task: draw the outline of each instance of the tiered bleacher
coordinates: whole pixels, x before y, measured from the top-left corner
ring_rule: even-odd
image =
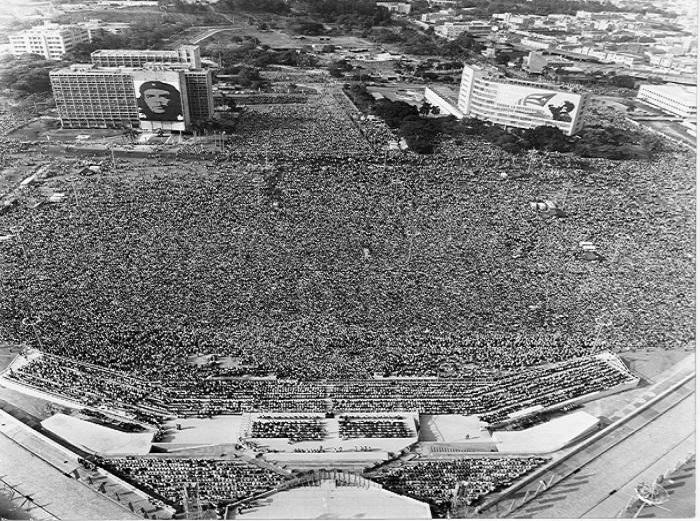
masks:
[[[94,406],[105,405],[127,410],[146,421],[168,413],[190,416],[206,416],[256,411],[303,412],[363,412],[414,411],[437,414],[478,414],[486,422],[502,421],[510,413],[536,405],[549,406],[591,393],[603,391],[632,380],[634,376],[599,356],[588,356],[548,365],[501,373],[476,371],[471,378],[411,379],[384,379],[298,382],[269,379],[208,379],[201,382],[152,382],[49,355],[43,355],[8,373],[8,378]],[[306,421],[295,427],[285,427],[266,420],[258,426],[259,433],[291,433],[294,428],[309,433]]]
[[[378,482],[391,491],[430,503],[436,514],[443,518],[452,501],[457,496],[467,505],[473,505],[489,493],[503,489],[511,485],[520,477],[532,471],[545,462],[545,459],[535,457],[525,458],[505,457],[503,458],[469,458],[454,460],[421,462],[397,467],[385,467],[370,476],[372,480]]]
[[[120,458],[97,459],[97,464],[139,487],[161,498],[173,506],[182,506],[186,489],[195,489],[201,502],[223,503],[243,499],[275,488],[287,480],[284,476],[266,468],[241,460],[219,460],[195,458],[172,458],[126,457]]]

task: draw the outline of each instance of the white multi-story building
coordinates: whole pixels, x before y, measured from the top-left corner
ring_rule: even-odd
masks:
[[[644,57],[637,54],[629,53],[608,53],[607,61],[614,63],[626,66],[631,68],[646,64],[646,61]]]
[[[674,84],[665,84],[663,85],[641,85],[637,95],[637,99],[647,104],[658,108],[665,112],[676,115],[685,119],[695,120],[697,117],[697,87]]]
[[[447,39],[454,39],[465,32],[475,36],[483,36],[491,33],[493,28],[489,22],[481,21],[469,21],[465,22],[446,22],[439,26],[435,27],[435,34]]]
[[[549,39],[545,39],[532,37],[523,37],[520,42],[521,45],[529,48],[540,49],[544,50],[549,49],[555,47],[556,42]]]
[[[33,28],[9,35],[12,54],[16,56],[29,53],[41,55],[48,60],[59,60],[77,44],[90,41],[89,32],[87,28],[76,25],[63,25],[47,23]]]
[[[574,135],[582,128],[588,106],[588,95],[575,93],[548,85],[506,78],[495,71],[492,72],[474,65],[464,65],[457,106],[459,111],[466,116],[486,120],[505,127],[532,128],[539,126],[555,126],[567,135]]]
[[[411,4],[407,2],[385,1],[379,1],[375,5],[387,8],[391,12],[402,14],[410,14],[411,8]]]

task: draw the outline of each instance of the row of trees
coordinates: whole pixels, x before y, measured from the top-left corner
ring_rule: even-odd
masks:
[[[223,74],[235,74],[235,72],[227,72],[228,68],[243,65],[256,68],[263,68],[269,65],[283,65],[303,67],[314,67],[318,62],[318,58],[313,54],[297,50],[277,51],[272,50],[269,46],[263,45],[255,38],[249,38],[241,41],[240,45],[233,44],[219,45],[209,45],[203,50],[202,54],[220,63],[224,67]]]
[[[388,10],[382,6],[377,6],[373,0],[300,0],[297,4],[298,8],[313,18],[325,23],[332,23],[341,25],[368,28],[381,25],[389,25],[391,21],[391,16]]]
[[[374,28],[366,32],[363,36],[378,43],[398,45],[404,53],[418,55],[433,55],[456,59],[464,59],[482,51],[485,47],[469,34],[463,33],[453,40],[447,40],[433,35],[432,31],[422,32],[408,26],[404,26],[399,29],[379,28]]]
[[[294,0],[287,2],[283,0],[220,0],[216,5],[217,10],[224,12],[238,12],[243,11],[266,12],[284,16],[301,16],[301,19],[291,21],[291,28],[295,33],[309,35],[319,35],[325,32],[324,24],[330,23],[353,28],[368,28],[378,25],[387,25],[391,23],[391,15],[385,7],[379,6],[372,0]]]
[[[407,145],[412,151],[422,154],[431,154],[439,141],[442,130],[440,121],[426,116],[440,112],[425,102],[420,108],[402,101],[394,101],[384,98],[375,101],[366,88],[364,84],[345,85],[344,90],[358,108],[363,112],[367,114],[371,113],[381,118],[391,128],[397,131],[398,135],[405,139]]]
[[[419,153],[432,153],[439,142],[447,137],[459,141],[462,136],[477,136],[513,154],[518,154],[528,150],[537,150],[575,154],[580,157],[616,159],[648,159],[663,148],[663,140],[646,132],[625,130],[609,126],[598,125],[585,127],[577,136],[567,137],[559,128],[552,126],[540,126],[530,129],[504,128],[476,118],[457,119],[451,116],[442,118],[427,118],[428,114],[436,114],[440,111],[426,103],[419,108],[404,102],[382,99],[375,101],[362,83],[353,86],[345,85],[345,91],[362,112],[375,114],[383,119],[389,127],[396,130],[406,141],[410,149]]]
[[[59,62],[43,60],[43,57],[35,55],[29,55],[15,60],[0,70],[0,90],[4,91],[8,90],[13,97],[18,98],[25,97],[29,95],[51,93],[51,88],[49,74],[51,70],[61,65]]]
[[[97,36],[90,42],[79,43],[64,57],[64,61],[73,62],[89,62],[91,53],[96,50],[103,49],[123,48],[130,49],[161,49],[166,41],[183,32],[191,26],[187,22],[177,21],[167,15],[161,21],[148,19],[132,23],[129,29],[119,34],[104,32]]]
[[[613,12],[630,11],[642,14],[654,12],[673,16],[675,15],[659,7],[642,4],[636,7],[627,5],[623,7],[606,0],[602,1],[594,0],[531,0],[524,2],[517,0],[461,0],[460,7],[465,8],[477,8],[477,12],[471,12],[478,15],[488,15],[496,13],[509,12],[521,14],[546,15],[551,14],[567,14],[574,15],[578,10],[594,12]]]
[[[268,12],[283,15],[290,13],[290,6],[283,0],[219,0],[216,5],[217,10],[232,12],[248,11],[257,12]]]
[[[552,126],[540,126],[530,129],[506,129],[475,118],[469,118],[452,126],[450,134],[477,135],[511,153],[517,154],[527,150],[538,150],[554,152],[571,153],[581,157],[602,158],[619,160],[624,159],[648,159],[663,147],[662,139],[647,133],[625,130],[609,126],[598,125],[585,127],[577,136],[567,137],[559,128]]]

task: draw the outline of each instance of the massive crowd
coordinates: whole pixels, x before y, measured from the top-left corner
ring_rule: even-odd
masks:
[[[530,472],[546,461],[542,458],[534,457],[524,458],[505,457],[501,458],[469,458],[447,461],[424,461],[398,467],[384,467],[368,476],[391,491],[430,503],[434,514],[443,518],[455,498],[459,499],[463,504],[472,505],[489,493],[508,487],[521,476]]]
[[[8,376],[29,385],[94,406],[103,405],[121,409],[148,423],[159,423],[168,413],[186,415],[209,415],[258,411],[317,412],[344,412],[415,411],[438,414],[479,414],[484,421],[492,423],[504,420],[511,413],[534,405],[550,406],[597,391],[603,391],[632,380],[631,375],[606,359],[590,356],[500,374],[475,371],[467,377],[431,379],[417,378],[356,380],[290,381],[265,378],[174,380],[161,383],[129,377],[115,372],[45,354],[20,368],[12,370]],[[285,437],[310,436],[312,420],[300,418],[297,426],[287,425],[291,422],[261,420],[254,432],[267,435],[254,437]],[[359,432],[371,433],[370,424],[364,425],[358,430],[348,426],[348,433]],[[314,429],[318,436],[323,436],[320,422]],[[272,423],[267,428],[262,423]]]
[[[217,161],[185,163],[178,169],[146,163],[74,182],[77,198],[0,214],[0,234],[20,225],[21,237],[0,243],[4,264],[0,276],[0,336],[95,366],[75,371],[69,363],[46,358],[32,364],[15,376],[85,400],[114,400],[195,414],[245,410],[286,410],[291,411],[413,409],[435,412],[471,412],[488,416],[532,402],[551,402],[606,388],[627,378],[589,355],[605,349],[673,348],[693,343],[693,161],[689,153],[675,153],[650,162],[574,161],[567,157],[539,155],[518,158],[474,141],[429,158],[384,151],[390,132],[380,125],[360,121],[342,92],[326,88],[308,104],[250,107]],[[128,388],[102,376],[98,367],[109,367],[150,384]],[[530,201],[554,199],[567,218],[547,218],[530,208]],[[190,365],[191,356],[211,354],[232,358],[236,364]],[[579,242],[593,241],[603,261],[588,263],[579,257]],[[236,379],[245,376],[276,376],[278,380]],[[397,380],[393,377],[436,377],[440,380]],[[31,186],[27,193],[41,198],[41,186]],[[473,382],[494,382],[491,391]],[[22,323],[41,318],[35,329]]]

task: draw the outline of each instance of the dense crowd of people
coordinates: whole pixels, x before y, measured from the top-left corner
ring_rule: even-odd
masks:
[[[253,105],[276,104],[302,104],[307,102],[307,97],[303,95],[288,94],[282,93],[268,93],[264,94],[244,95],[230,96],[238,105]]]
[[[292,442],[321,440],[325,437],[326,433],[324,425],[319,417],[295,417],[297,418],[278,419],[253,421],[250,434],[250,438],[287,438]]]
[[[520,477],[542,465],[546,460],[536,457],[523,458],[507,457],[497,458],[468,458],[455,460],[418,462],[397,467],[384,467],[368,476],[391,491],[430,503],[436,517],[444,517],[454,499],[459,499],[463,504],[472,505],[488,494],[508,487]]]
[[[628,377],[591,356],[606,349],[689,347],[694,339],[693,244],[694,164],[690,153],[679,152],[651,161],[576,160],[556,155],[513,156],[478,142],[462,143],[428,158],[384,150],[391,134],[384,126],[362,121],[339,89],[324,86],[307,104],[248,107],[226,148],[214,161],[183,163],[181,169],[140,161],[139,166],[70,182],[54,178],[52,187],[77,195],[60,204],[26,205],[0,215],[0,234],[19,228],[22,233],[0,244],[4,263],[0,278],[0,336],[90,365],[74,370],[68,362],[44,358],[17,372],[15,378],[81,399],[144,405],[150,410],[206,415],[228,410],[351,411],[411,410],[499,415],[529,403],[551,403],[615,385]],[[567,217],[544,217],[530,207],[531,201],[552,199]],[[99,368],[109,368],[149,384],[120,387],[118,379],[104,378]],[[594,242],[601,261],[589,263],[578,255],[581,241]],[[190,364],[190,357],[213,354],[236,363]],[[41,185],[26,187],[26,193],[37,198],[46,192]],[[433,377],[439,380],[396,380],[402,377]],[[493,391],[475,384],[479,380],[491,383]]]
[[[339,417],[339,434],[342,439],[355,438],[408,438],[414,436],[414,431],[407,426],[406,421],[403,417],[374,417],[343,415]]]
[[[238,459],[232,460],[220,460],[196,458],[121,457],[123,458],[97,458],[96,463],[114,474],[162,499],[173,506],[182,508],[186,498],[192,498],[193,505],[198,500],[204,504],[210,503],[217,505],[247,498],[273,489],[286,481],[286,477],[267,468]]]
[[[142,421],[156,424],[169,414],[196,416],[260,411],[313,412],[359,412],[414,411],[437,414],[479,414],[484,421],[494,423],[504,420],[511,413],[534,405],[550,406],[595,392],[607,390],[633,380],[633,376],[608,359],[590,356],[503,373],[474,372],[463,378],[398,378],[309,381],[245,378],[209,379],[182,381],[157,382],[130,377],[113,371],[50,355],[43,355],[9,372],[8,377],[29,385],[93,406],[103,405],[126,411]],[[257,423],[273,423],[271,427],[258,426],[258,432],[278,435],[295,433],[297,428],[308,434],[306,427],[290,423],[317,423],[316,419],[299,418],[295,421],[263,419]]]

